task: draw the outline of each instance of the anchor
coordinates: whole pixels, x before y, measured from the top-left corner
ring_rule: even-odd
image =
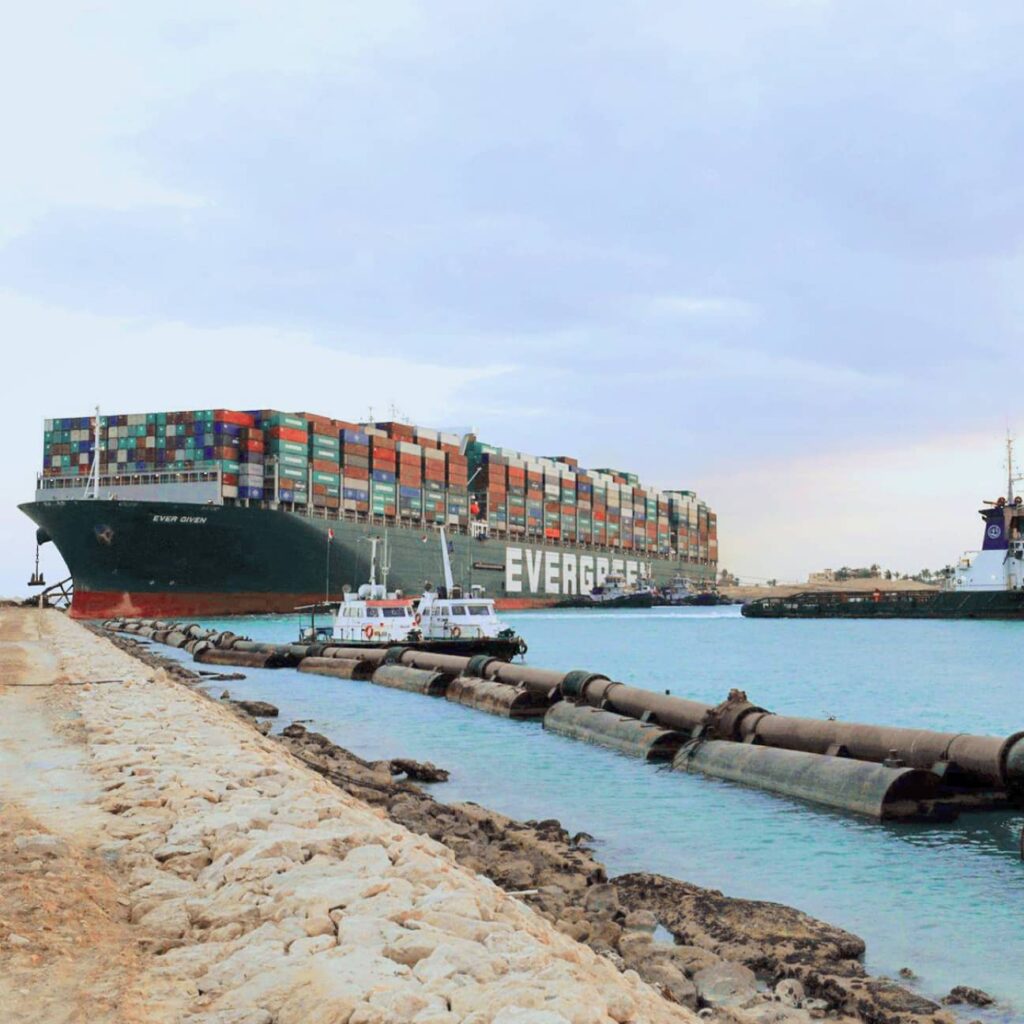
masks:
[[[45,586],[45,579],[39,568],[39,545],[37,542],[35,552],[35,568],[28,581],[28,586],[32,587],[41,586]]]

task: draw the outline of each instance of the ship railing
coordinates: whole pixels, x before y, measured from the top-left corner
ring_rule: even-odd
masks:
[[[154,472],[144,472],[109,474],[104,474],[99,477],[99,488],[114,488],[120,486],[157,485],[171,483],[202,483],[217,482],[220,477],[216,471],[183,471]],[[89,478],[81,476],[48,476],[37,474],[37,490],[86,489]]]

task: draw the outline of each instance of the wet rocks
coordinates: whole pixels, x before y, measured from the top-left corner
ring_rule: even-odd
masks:
[[[446,770],[438,767],[429,762],[420,762],[405,758],[390,759],[389,765],[393,775],[400,775],[404,774],[406,778],[412,781],[430,783],[447,781],[450,773]]]
[[[976,1007],[986,1007],[994,1004],[995,1000],[992,996],[980,989],[967,986],[955,986],[942,1000],[943,1005],[968,1005]]]
[[[251,717],[277,717],[279,714],[279,709],[274,705],[264,701],[256,700],[244,700],[232,699],[229,697],[221,697],[229,701],[233,706]]]

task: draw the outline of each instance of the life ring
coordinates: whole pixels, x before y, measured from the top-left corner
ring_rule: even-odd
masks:
[[[414,616],[414,626],[418,627],[421,623],[422,619],[421,614],[417,613]]]
[[[456,625],[452,627],[451,632],[452,637],[457,638],[461,636],[461,631],[460,626]]]
[[[373,627],[369,624],[363,628],[363,634],[367,640],[372,639],[373,633]]]

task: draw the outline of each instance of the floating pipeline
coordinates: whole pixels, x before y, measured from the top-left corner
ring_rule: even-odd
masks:
[[[453,675],[444,672],[415,668],[394,664],[384,664],[377,667],[370,677],[370,681],[377,685],[433,696],[444,696]]]
[[[809,719],[774,714],[750,701],[736,689],[718,706],[645,690],[584,670],[563,672],[507,663],[482,654],[471,658],[399,647],[370,649],[294,644],[257,643],[234,634],[163,621],[118,619],[105,622],[106,628],[180,645],[198,660],[221,664],[245,664],[241,658],[266,667],[297,665],[300,671],[359,679],[435,696],[507,718],[545,718],[546,728],[651,760],[672,759],[674,767],[880,819],[924,819],[953,816],[960,810],[1024,806],[1024,732],[1004,738]]]
[[[521,686],[514,686],[470,675],[460,675],[454,677],[449,684],[445,696],[447,700],[491,714],[514,719],[537,719],[543,717],[552,703],[548,698]]]
[[[367,680],[373,674],[374,668],[370,663],[353,659],[334,657],[307,657],[300,661],[297,667],[300,672],[316,674],[338,678],[346,679]]]
[[[938,800],[940,778],[934,772],[913,768],[891,768],[875,763],[727,741],[695,739],[680,748],[671,762],[674,770],[701,773],[709,777],[750,785],[755,778],[757,787],[767,791],[885,820],[935,819],[948,820],[956,816],[955,810]]]
[[[608,747],[648,761],[671,761],[687,738],[682,733],[664,729],[647,722],[584,705],[578,705],[566,700],[553,704],[544,716],[543,725],[546,730],[568,737]]]

